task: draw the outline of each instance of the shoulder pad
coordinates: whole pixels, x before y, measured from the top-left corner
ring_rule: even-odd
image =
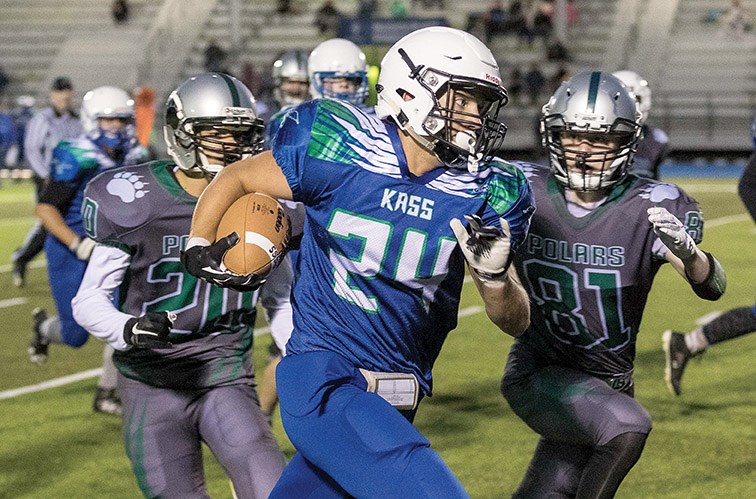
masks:
[[[149,167],[155,163],[109,169],[99,174],[86,186],[85,193],[84,210],[88,210],[89,214],[87,218],[93,223],[85,223],[88,236],[100,242],[115,238],[123,232],[141,225],[152,218],[152,205],[146,197],[151,188],[152,178]]]
[[[54,148],[51,163],[51,173],[54,180],[63,181],[71,180],[77,177],[80,172],[98,168],[97,153],[90,147],[88,147],[88,141],[75,140],[73,141],[62,141]]]

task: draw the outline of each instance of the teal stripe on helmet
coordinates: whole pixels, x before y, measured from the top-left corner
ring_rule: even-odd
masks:
[[[232,99],[233,107],[240,107],[241,103],[240,102],[240,98],[238,90],[233,80],[227,75],[222,73],[217,73],[221,76],[228,86],[231,94]]]
[[[591,77],[588,95],[588,99],[586,112],[591,113],[595,113],[595,107],[598,94],[599,86],[601,78],[601,72],[592,72]]]

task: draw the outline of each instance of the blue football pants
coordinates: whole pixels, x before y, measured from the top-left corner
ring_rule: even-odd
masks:
[[[71,302],[78,291],[88,263],[80,259],[53,235],[48,235],[44,248],[47,260],[48,277],[51,290],[56,305],[61,327],[61,336],[63,343],[69,346],[78,348],[85,344],[89,336],[86,330],[77,324],[73,317]]]
[[[355,365],[340,355],[325,350],[285,356],[277,368],[277,384],[283,425],[298,453],[287,466],[272,493],[271,498],[307,497],[312,498],[343,497],[418,498],[468,498],[462,485],[436,452],[430,448],[430,443],[405,416],[376,394],[367,392],[367,383]]]

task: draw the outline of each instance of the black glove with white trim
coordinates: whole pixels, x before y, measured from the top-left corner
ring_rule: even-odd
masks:
[[[175,313],[162,311],[164,312],[149,312],[138,318],[132,318],[127,321],[124,327],[124,341],[128,344],[136,348],[145,349],[163,349],[172,348],[174,345],[167,340],[176,317]]]
[[[240,292],[252,291],[258,288],[264,283],[266,279],[252,274],[244,276],[236,274],[227,269],[223,262],[223,257],[228,250],[239,242],[239,235],[235,232],[211,244],[206,239],[194,237],[188,240],[185,250],[181,252],[181,262],[189,273],[220,287],[230,288]]]

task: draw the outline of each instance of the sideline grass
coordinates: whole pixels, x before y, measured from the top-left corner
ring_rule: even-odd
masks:
[[[664,267],[655,282],[638,339],[636,370],[637,398],[651,413],[655,426],[642,457],[619,491],[617,498],[713,498],[756,497],[756,395],[752,387],[756,369],[753,359],[756,337],[746,337],[716,346],[699,360],[694,360],[687,370],[681,398],[670,397],[664,386],[660,333],[667,328],[686,330],[693,327],[697,318],[714,311],[753,304],[756,267],[753,250],[756,237],[752,221],[735,217],[735,221],[707,228],[703,247],[715,253],[728,271],[728,292],[722,300],[712,303],[698,300],[671,268]],[[461,317],[458,329],[451,333],[435,369],[435,396],[424,401],[416,423],[466,486],[472,498],[496,499],[510,496],[525,471],[536,442],[536,435],[514,416],[497,390],[511,340],[496,331],[482,313]],[[95,381],[91,379],[49,390],[0,401],[0,498],[94,497],[131,498],[140,496],[121,445],[119,419],[91,413]],[[35,305],[52,306],[44,267],[30,269],[28,286],[20,291],[12,286],[9,272],[0,272],[0,302],[24,296],[28,302],[0,309],[0,390],[21,387],[100,366],[101,344],[92,339],[80,350],[52,346],[49,364],[40,368],[27,362],[25,350],[29,338],[30,312]],[[13,248],[20,242],[32,221],[31,183],[5,183],[0,191],[0,265],[8,264]],[[694,189],[708,220],[742,214],[745,210],[732,189]],[[207,490],[212,498],[231,498],[227,480],[212,455],[206,451]],[[481,305],[476,292],[466,285],[461,308]],[[261,366],[270,336],[256,338],[255,360]],[[277,419],[273,428],[287,456],[294,452]],[[683,179],[681,185],[734,185],[734,180],[722,181]]]

